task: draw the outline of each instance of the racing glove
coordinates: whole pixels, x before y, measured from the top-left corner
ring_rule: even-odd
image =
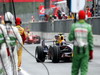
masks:
[[[93,50],[90,50],[89,53],[89,59],[92,60],[93,58]]]

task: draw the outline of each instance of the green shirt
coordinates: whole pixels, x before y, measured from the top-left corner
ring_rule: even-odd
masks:
[[[70,31],[68,39],[71,41],[76,41],[76,45],[80,46],[85,45],[87,45],[89,49],[89,50],[93,50],[93,37],[91,25],[87,23],[83,20],[81,20],[77,22],[73,24],[72,23],[71,31]]]

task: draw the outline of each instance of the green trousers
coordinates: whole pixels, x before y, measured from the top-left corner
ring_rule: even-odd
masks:
[[[78,54],[73,56],[72,65],[72,75],[78,75],[80,70],[80,73],[81,71],[80,75],[87,75],[88,67],[88,62],[89,56],[86,54]]]

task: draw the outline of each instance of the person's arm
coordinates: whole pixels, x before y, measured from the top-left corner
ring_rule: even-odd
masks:
[[[14,31],[17,39],[20,44],[22,44],[22,39],[18,30],[15,26],[14,28]]]
[[[24,30],[22,35],[21,35],[23,43],[23,45],[26,39],[26,34]]]
[[[71,41],[75,40],[75,36],[74,31],[75,26],[76,25],[72,24],[70,32],[68,37],[69,41]]]
[[[3,36],[4,34],[5,40],[7,37],[7,33],[6,28],[2,25],[0,25],[0,26],[2,30]]]
[[[4,41],[6,45],[7,49],[7,55],[10,56],[10,52],[9,47],[10,43],[10,39],[7,34],[7,30],[6,30],[5,26],[1,25],[0,26],[2,30],[3,36],[5,41]]]
[[[88,41],[89,53],[89,59],[93,59],[93,37],[92,28],[89,24],[89,30],[88,37]]]
[[[89,29],[88,38],[88,42],[89,50],[93,50],[93,35],[91,26],[89,24]]]
[[[6,30],[5,26],[1,25],[0,27],[2,28],[2,32],[4,36],[4,39],[7,45],[9,45],[10,38],[9,37],[7,34],[7,30]]]

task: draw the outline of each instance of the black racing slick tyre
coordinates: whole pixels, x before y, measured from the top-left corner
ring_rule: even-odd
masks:
[[[60,48],[56,46],[53,46],[52,49],[52,58],[51,58],[53,63],[58,63],[60,59]]]
[[[41,46],[37,46],[35,52],[35,57],[37,62],[44,62],[45,60],[45,55],[43,49],[43,47]]]

